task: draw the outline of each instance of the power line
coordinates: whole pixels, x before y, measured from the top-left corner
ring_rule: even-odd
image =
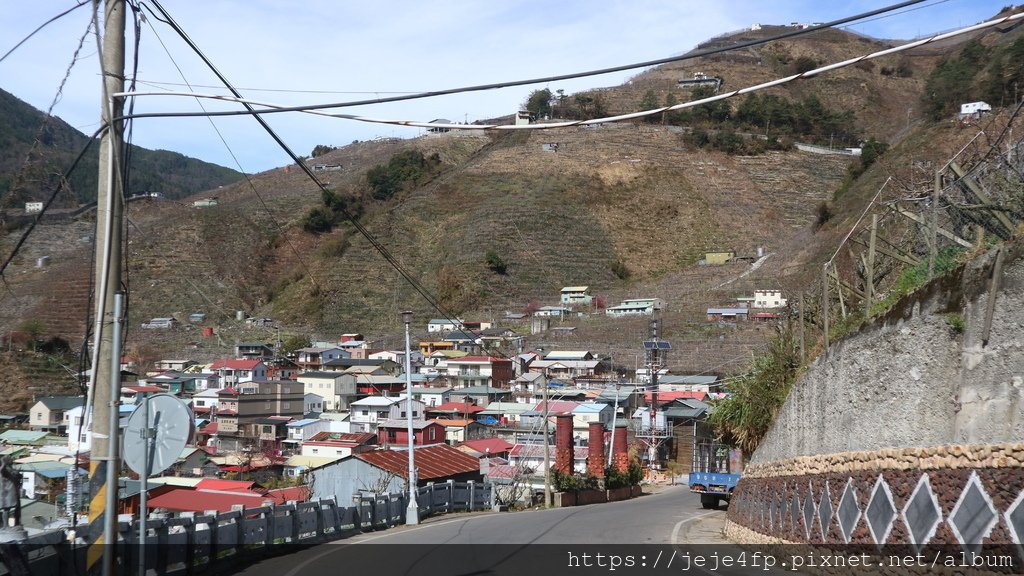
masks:
[[[439,301],[410,273],[406,270],[390,251],[367,230],[352,214],[345,206],[336,207],[343,216],[428,303],[446,319],[453,322],[454,315],[445,310]],[[189,46],[228,89],[240,99],[238,92],[172,18],[157,0],[152,1],[168,24]],[[320,181],[306,164],[291,149],[260,115],[253,114],[256,120],[278,145],[282,150],[286,152],[311,181],[324,193],[329,192],[324,183]],[[250,113],[254,112],[252,105],[242,102]]]
[[[915,41],[899,46],[878,51],[759,84],[689,102],[653,109],[593,119],[522,125],[479,125],[445,124],[407,120],[373,118],[365,116],[323,112],[329,105],[286,106],[242,98],[219,95],[171,92],[149,93],[125,93],[121,96],[180,96],[209,99],[244,104],[246,112],[236,111],[211,113],[215,115],[260,115],[276,111],[296,111],[326,117],[372,123],[416,127],[461,130],[545,130],[568,127],[594,125],[635,119],[698,106],[782,85],[869,60],[887,56],[971,32],[1024,18],[1024,13],[1019,13]],[[206,114],[188,113],[153,113],[136,115],[135,118],[152,117],[160,118],[202,116]],[[255,111],[252,106],[261,106],[268,109]]]
[[[909,6],[921,3],[926,0],[909,0],[897,4],[813,26],[794,30],[766,38],[751,40],[721,47],[703,50],[695,50],[683,55],[600,69],[554,76],[463,87],[406,95],[355,101],[293,107],[278,107],[271,110],[261,110],[259,114],[302,111],[370,105],[435,97],[440,96],[536,84],[542,84],[649,67],[688,60],[733,51],[812,33],[821,30],[891,12]],[[257,113],[250,110],[245,112],[235,111],[212,113],[216,115],[241,115]],[[178,113],[182,116],[193,116],[198,115],[193,113]],[[154,117],[167,117],[162,114]]]
[[[70,8],[51,18],[39,26],[0,57],[0,62],[2,62],[36,34],[50,24],[56,21],[84,5],[91,4],[90,0],[84,0]]]

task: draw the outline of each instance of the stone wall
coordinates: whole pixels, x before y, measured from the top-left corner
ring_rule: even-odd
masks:
[[[794,386],[773,427],[753,457],[730,504],[729,519],[733,536],[767,542],[849,544],[928,544],[964,546],[1019,543],[1024,535],[1024,316],[1024,242],[1002,245],[911,294],[869,327],[833,345]]]

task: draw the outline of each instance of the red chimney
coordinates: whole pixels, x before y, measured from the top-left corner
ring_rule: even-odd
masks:
[[[598,478],[603,478],[604,474],[605,464],[604,433],[604,425],[599,422],[590,422],[589,428],[587,468],[589,474]]]
[[[616,427],[614,434],[614,444],[612,447],[612,455],[613,465],[619,472],[625,472],[628,468],[629,461],[628,450],[628,444],[626,434],[626,425],[621,425]]]
[[[567,475],[572,474],[573,470],[574,451],[573,442],[573,418],[571,414],[557,414],[556,419],[555,450],[555,470]]]

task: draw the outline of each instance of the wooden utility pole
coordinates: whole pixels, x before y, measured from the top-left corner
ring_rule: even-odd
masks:
[[[90,390],[92,405],[92,441],[90,463],[89,547],[85,566],[92,573],[98,573],[97,562],[102,558],[103,574],[109,574],[112,569],[113,549],[99,531],[116,518],[116,510],[107,510],[107,499],[109,468],[117,469],[117,450],[109,450],[118,431],[110,428],[110,414],[116,414],[119,394],[112,390],[111,382],[120,374],[114,372],[112,358],[116,348],[112,329],[115,294],[121,289],[122,269],[122,231],[124,216],[123,190],[121,176],[123,141],[123,131],[120,118],[123,114],[123,102],[112,95],[124,91],[125,15],[124,0],[107,0],[103,3],[102,104],[101,119],[106,128],[100,143],[96,221],[96,243],[94,288],[96,303]],[[94,10],[100,11],[100,0],[94,0]]]
[[[872,214],[872,220],[869,238],[868,252],[865,269],[865,305],[864,314],[865,318],[870,317],[874,292],[874,268],[876,248],[877,224],[878,219],[877,214]]]
[[[798,292],[799,304],[799,340],[801,364],[806,364],[805,339],[804,310],[805,303],[804,300],[804,293],[802,290]]]
[[[938,206],[939,194],[941,187],[941,172],[936,171],[932,198],[931,215],[929,231],[929,249],[928,272],[927,278],[930,280],[934,277],[934,273],[937,255],[938,217]]]
[[[823,356],[828,357],[829,337],[829,293],[828,262],[823,266],[821,275],[822,289],[822,315],[823,337]]]

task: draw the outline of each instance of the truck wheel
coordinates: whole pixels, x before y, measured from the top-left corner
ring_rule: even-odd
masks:
[[[715,495],[705,494],[701,494],[701,504],[704,509],[717,509],[719,502],[719,497]]]

